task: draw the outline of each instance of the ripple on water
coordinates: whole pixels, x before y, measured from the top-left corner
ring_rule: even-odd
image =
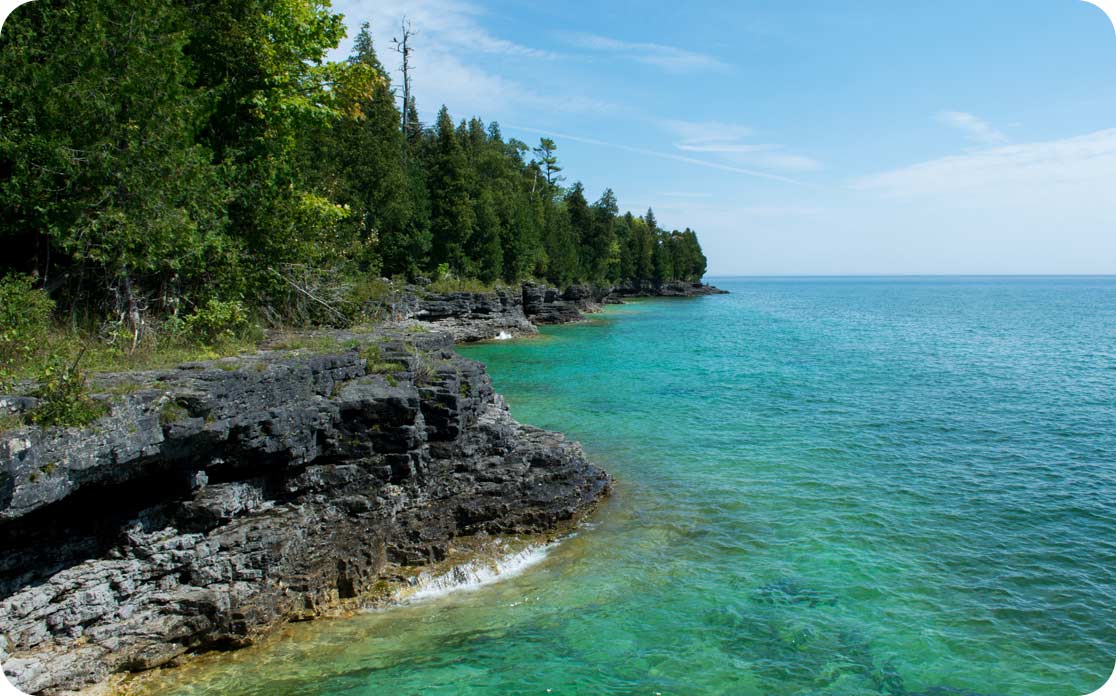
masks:
[[[208,661],[163,686],[171,694],[484,694],[537,693],[958,696],[1076,695],[1099,688],[1116,656],[1116,521],[1110,510],[1116,495],[1116,405],[1111,376],[1116,366],[1116,279],[977,279],[810,279],[724,282],[733,295],[682,302],[642,302],[609,311],[614,321],[544,330],[543,339],[484,345],[462,351],[487,363],[519,419],[572,433],[619,479],[616,497],[602,508],[591,529],[549,551],[545,560],[502,582],[373,615],[290,627],[286,641]]]

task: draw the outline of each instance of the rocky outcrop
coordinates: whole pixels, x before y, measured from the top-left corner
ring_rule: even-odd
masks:
[[[437,330],[449,333],[457,342],[471,342],[496,338],[538,334],[537,325],[574,323],[584,319],[582,312],[599,312],[604,293],[582,286],[574,286],[563,293],[557,289],[543,285],[526,283],[518,290],[500,288],[487,292],[431,293],[418,288],[412,290],[404,305],[408,310],[404,318],[420,321]]]
[[[528,283],[523,285],[523,299],[525,312],[532,322],[539,325],[546,325],[570,323],[581,321],[583,317],[581,311],[591,309],[584,305],[579,305],[577,301],[569,299],[557,289],[537,284]]]
[[[414,296],[411,317],[431,324],[434,329],[449,332],[457,342],[471,342],[495,338],[501,335],[512,336],[537,334],[536,326],[529,320],[524,308],[525,294],[502,288],[486,293],[466,292],[421,294]]]
[[[629,283],[618,285],[611,290],[611,297],[694,297],[724,294],[729,294],[728,292],[707,284],[681,281],[669,281],[660,284],[648,283]]]
[[[604,304],[621,304],[624,297],[691,297],[727,293],[712,286],[678,281],[660,284],[644,283],[606,287],[582,284],[570,286],[564,291],[541,284],[524,283],[518,292],[512,289],[500,288],[487,292],[432,293],[418,287],[408,287],[400,306],[404,309],[403,318],[419,321],[450,334],[460,343],[535,334],[538,326],[573,323],[585,320],[583,314],[599,312]]]
[[[247,645],[276,625],[374,601],[411,569],[444,559],[458,536],[547,533],[579,517],[609,490],[609,477],[588,462],[576,442],[514,422],[480,364],[455,355],[449,335],[401,333],[387,335],[335,334],[346,347],[326,354],[272,352],[161,371],[107,376],[98,387],[111,394],[111,413],[86,429],[25,429],[0,435],[0,658],[11,681],[29,693],[57,693],[101,682],[115,672],[143,670],[170,663],[186,653]]]

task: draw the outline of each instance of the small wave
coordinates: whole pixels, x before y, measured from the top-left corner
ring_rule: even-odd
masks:
[[[500,331],[494,340],[503,341],[510,340],[514,337],[512,334],[506,331]]]
[[[425,601],[442,597],[453,593],[473,591],[490,584],[517,576],[546,559],[550,552],[558,543],[554,542],[549,544],[533,545],[516,552],[499,557],[479,559],[457,565],[444,572],[438,573],[423,573],[414,579],[411,590],[406,592],[405,603]]]

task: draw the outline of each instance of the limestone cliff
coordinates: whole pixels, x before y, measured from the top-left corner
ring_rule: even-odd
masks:
[[[496,338],[502,335],[509,337],[536,334],[537,326],[572,323],[584,320],[583,313],[599,312],[603,305],[621,303],[623,298],[644,297],[691,297],[727,293],[710,285],[674,281],[660,284],[623,285],[612,287],[574,285],[564,290],[533,283],[525,283],[519,289],[503,288],[487,292],[430,293],[418,288],[410,288],[401,304],[403,317],[426,323],[437,329],[451,334],[458,342],[471,342]]]
[[[546,533],[584,513],[609,489],[609,477],[586,460],[579,446],[558,435],[515,423],[480,364],[457,356],[448,334],[396,333],[385,335],[335,334],[345,347],[321,355],[278,351],[160,371],[105,376],[97,382],[112,412],[86,429],[24,429],[0,435],[0,658],[11,681],[28,692],[56,693],[101,682],[115,672],[142,670],[172,662],[185,653],[247,645],[276,624],[371,601],[409,568],[441,560],[457,536]],[[8,408],[29,408],[28,399],[6,399]]]

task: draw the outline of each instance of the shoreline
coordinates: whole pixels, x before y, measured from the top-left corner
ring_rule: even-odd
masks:
[[[483,546],[527,538],[547,544],[570,534],[611,491],[612,478],[588,462],[576,441],[513,421],[482,366],[453,351],[457,335],[483,333],[523,311],[513,300],[504,314],[473,312],[476,293],[461,293],[467,312],[434,323],[413,317],[374,336],[346,331],[324,332],[350,348],[344,355],[280,350],[151,372],[99,375],[99,383],[129,385],[113,403],[113,414],[83,431],[4,433],[0,468],[11,494],[0,496],[0,533],[9,541],[32,531],[30,543],[42,544],[42,510],[80,514],[83,488],[102,494],[143,495],[152,473],[176,478],[171,497],[113,512],[115,531],[65,560],[22,547],[0,565],[0,657],[12,682],[38,693],[109,693],[157,668],[176,668],[206,654],[236,650],[266,641],[288,623],[407,604],[414,578],[436,571],[455,572],[486,557]],[[295,373],[297,411],[307,409],[306,397],[332,403],[330,446],[308,442],[298,430],[322,426],[258,411],[266,405],[238,390],[247,382],[270,383],[264,396],[278,407],[291,406],[290,394],[275,394],[273,372]],[[458,500],[450,518],[413,511],[436,500]],[[290,548],[293,536],[330,560],[301,561]],[[217,554],[249,574],[214,570],[206,554]],[[492,467],[508,469],[509,458],[532,464],[498,476],[492,504]],[[249,561],[251,541],[252,530],[265,541],[264,557]],[[239,472],[228,456],[263,459]],[[414,327],[451,325],[460,331],[425,334]],[[546,484],[543,500],[513,492]],[[585,321],[581,311],[557,310],[569,323]],[[550,461],[541,480],[534,472],[539,456]],[[120,560],[143,569],[139,576],[120,570]],[[121,457],[135,461],[132,473],[120,473]],[[321,513],[301,516],[291,511],[307,504]],[[265,480],[280,459],[281,481]],[[35,570],[19,579],[11,573],[22,564]],[[392,540],[392,529],[406,531],[411,541]],[[463,466],[476,483],[459,486]],[[584,312],[599,311],[602,306],[585,300]],[[100,453],[81,460],[90,444]],[[70,521],[55,530],[65,540]],[[324,516],[334,527],[313,524]]]
[[[598,510],[595,505],[576,518],[547,533],[531,536],[509,536],[473,537],[456,540],[457,547],[443,562],[411,569],[407,576],[395,579],[384,593],[367,597],[305,621],[291,621],[278,625],[251,645],[231,650],[213,650],[182,655],[175,663],[142,672],[116,674],[103,684],[77,692],[74,696],[146,696],[164,693],[168,687],[188,684],[191,670],[204,670],[216,663],[243,657],[245,653],[268,650],[280,643],[294,638],[290,634],[296,625],[309,623],[318,624],[317,630],[327,630],[321,623],[352,620],[364,614],[387,612],[439,601],[455,595],[474,592],[494,584],[510,580],[547,561],[556,548],[578,534],[582,524]]]

